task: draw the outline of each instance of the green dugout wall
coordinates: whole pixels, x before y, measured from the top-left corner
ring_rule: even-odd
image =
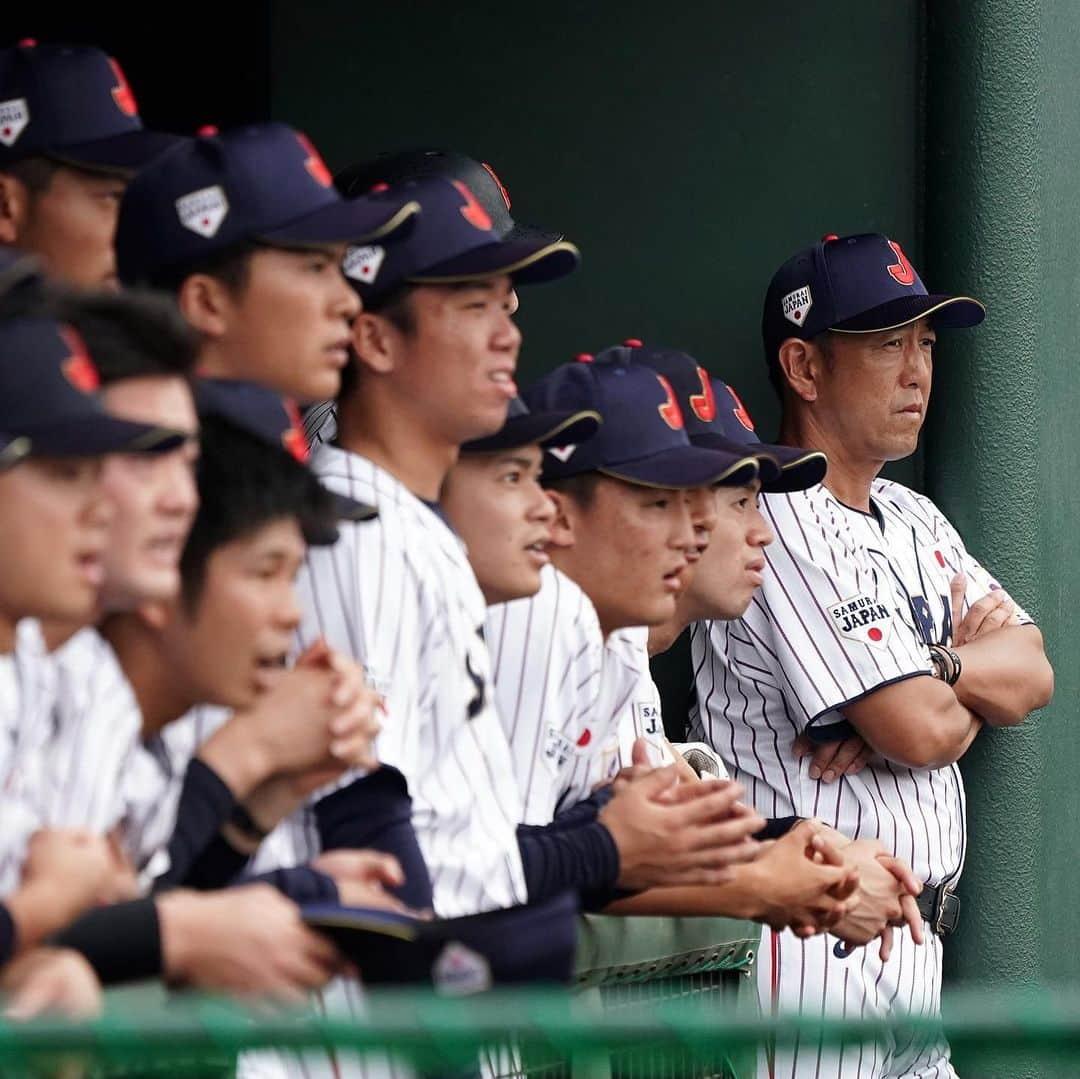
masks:
[[[408,145],[451,145],[492,161],[510,189],[519,219],[559,226],[584,249],[584,268],[570,281],[523,294],[525,376],[627,336],[684,347],[736,384],[766,434],[776,420],[757,341],[761,294],[772,270],[791,250],[829,231],[881,230],[899,238],[933,287],[966,290],[987,300],[991,314],[983,329],[942,342],[924,457],[897,465],[893,475],[933,494],[956,521],[972,549],[997,570],[1043,625],[1059,675],[1055,704],[1022,730],[983,736],[968,760],[971,850],[965,875],[965,927],[950,949],[953,976],[1015,981],[1080,975],[1076,842],[1078,742],[1069,730],[1078,680],[1068,645],[1070,616],[1078,600],[1077,387],[1073,370],[1080,281],[1078,209],[1080,6],[1017,0],[942,0],[924,6],[899,0],[761,4],[619,3],[516,5],[495,2],[363,4],[327,1],[271,4],[271,113],[307,129],[335,168],[358,156]]]

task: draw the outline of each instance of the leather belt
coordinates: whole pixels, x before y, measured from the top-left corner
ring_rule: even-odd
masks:
[[[961,904],[953,883],[948,882],[938,885],[924,885],[923,890],[916,900],[920,912],[935,934],[941,937],[949,935],[955,931],[959,922]]]

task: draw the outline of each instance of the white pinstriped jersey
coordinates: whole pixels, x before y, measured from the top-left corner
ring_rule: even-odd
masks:
[[[43,823],[41,791],[43,782],[44,748],[49,734],[48,711],[54,674],[37,625],[31,620],[23,620],[16,628],[16,651],[0,656],[0,819],[4,822],[0,847],[0,897],[12,891],[18,884],[29,838]]]
[[[606,741],[598,711],[602,685],[603,641],[594,606],[574,581],[550,565],[541,572],[541,590],[534,596],[488,607],[485,631],[492,659],[496,708],[507,735],[524,804],[523,823],[538,825],[550,824],[555,814],[589,795],[590,760],[597,746]]]
[[[700,623],[693,628],[692,645],[698,704],[692,723],[694,736],[713,745],[748,791],[755,808],[767,817],[816,816],[852,837],[877,837],[931,884],[956,877],[962,865],[965,838],[964,793],[958,767],[918,771],[885,761],[828,785],[809,778],[809,760],[797,760],[791,750],[795,737],[812,724],[822,728],[841,719],[843,706],[885,685],[930,671],[928,644],[951,640],[950,579],[962,569],[969,577],[964,609],[998,584],[968,553],[956,531],[929,499],[889,481],[879,480],[872,485],[873,513],[866,514],[842,505],[825,487],[762,497],[763,510],[777,537],[766,551],[766,579],[742,620]]]
[[[93,627],[80,630],[51,654],[56,676],[52,709],[52,728],[48,745],[47,784],[44,793],[46,819],[51,827],[82,827],[105,834],[124,817],[124,780],[140,742],[142,717],[133,691],[110,645]]]
[[[298,584],[305,613],[300,635],[303,645],[322,635],[336,648],[358,659],[386,699],[387,712],[377,746],[379,760],[398,768],[406,778],[413,801],[414,827],[432,879],[436,912],[448,917],[514,905],[527,899],[516,834],[522,807],[509,748],[494,708],[489,651],[483,637],[485,604],[461,543],[439,514],[369,459],[323,444],[312,454],[312,468],[329,488],[380,507],[377,521],[342,526],[340,540],[332,547],[310,550]]]
[[[647,742],[650,763],[656,768],[671,763],[672,757],[666,743],[660,695],[651,675],[648,651],[648,629],[644,626],[625,631],[630,647],[627,651],[627,658],[634,662],[637,674],[629,706],[623,710],[619,718],[619,731],[620,761],[623,766],[631,766],[633,745],[638,738],[644,738]]]
[[[307,442],[313,450],[319,445],[332,443],[336,437],[337,431],[336,405],[335,401],[324,401],[311,406],[304,412],[304,431]]]
[[[587,798],[596,787],[612,778],[622,763],[628,766],[636,728],[650,740],[654,763],[667,763],[658,695],[649,672],[646,629],[642,626],[615,631],[604,639],[593,605],[580,586],[550,565],[543,570],[541,590],[534,596],[488,609],[487,636],[494,666],[498,712],[510,742],[519,781],[526,801],[526,824],[546,824],[557,813]]]

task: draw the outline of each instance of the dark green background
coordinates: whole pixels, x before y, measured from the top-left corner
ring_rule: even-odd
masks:
[[[758,330],[764,287],[779,262],[826,232],[886,231],[917,257],[920,154],[919,6],[911,3],[627,3],[515,5],[494,2],[365,4],[326,0],[318,5],[275,4],[271,36],[272,112],[306,129],[333,168],[382,150],[413,146],[455,147],[492,163],[509,189],[518,219],[560,229],[583,249],[583,267],[567,281],[523,291],[520,321],[525,337],[522,364],[525,377],[628,337],[682,347],[736,386],[763,430],[772,429],[776,410],[764,373]]]

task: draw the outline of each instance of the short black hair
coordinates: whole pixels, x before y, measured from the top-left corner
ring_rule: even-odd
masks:
[[[196,334],[182,317],[169,297],[146,291],[131,291],[117,294],[71,295],[58,299],[57,317],[75,328],[84,340],[105,385],[128,378],[147,376],[191,376],[196,363],[198,343]]]
[[[587,471],[567,477],[545,479],[542,475],[541,484],[544,489],[558,492],[571,498],[586,510],[593,503],[597,486],[602,474],[597,471]]]
[[[186,279],[196,274],[205,274],[219,280],[235,295],[243,292],[249,280],[251,259],[255,252],[266,246],[253,239],[245,239],[209,254],[198,260],[159,268],[140,284],[176,295]]]
[[[220,417],[207,415],[201,422],[202,452],[196,469],[200,504],[180,560],[182,601],[189,612],[194,610],[202,597],[208,560],[216,550],[282,519],[295,519],[307,542],[323,542],[336,533],[336,515],[332,497],[309,469],[284,450],[276,450]]]
[[[51,184],[56,172],[62,167],[61,163],[43,155],[33,155],[0,167],[0,171],[12,176],[21,182],[33,196],[43,194]]]

